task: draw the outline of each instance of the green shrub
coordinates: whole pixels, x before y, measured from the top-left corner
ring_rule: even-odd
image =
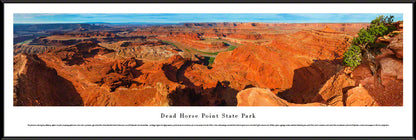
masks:
[[[382,36],[387,34],[393,31],[398,29],[392,24],[394,20],[394,16],[390,15],[391,16],[384,16],[382,15],[371,21],[371,26],[369,27],[374,29],[372,30],[378,31],[380,31],[374,34],[374,35],[378,36]]]
[[[351,67],[353,69],[359,65],[360,65],[362,59],[361,58],[361,50],[359,46],[353,45],[344,53],[344,57],[343,61],[345,65]]]
[[[367,30],[371,35],[378,36],[383,36],[389,33],[389,31],[388,27],[387,27],[382,24],[377,26],[375,25],[371,25],[370,28],[367,29]]]
[[[394,19],[394,16],[390,15],[390,16],[379,15],[381,16],[376,17],[376,19],[372,20],[371,23],[373,25],[389,24],[393,23]]]
[[[367,44],[371,44],[375,42],[376,36],[372,34],[367,30],[363,28],[364,29],[361,29],[358,33],[358,37],[355,37],[353,40],[353,45],[360,46],[362,46],[363,49]]]

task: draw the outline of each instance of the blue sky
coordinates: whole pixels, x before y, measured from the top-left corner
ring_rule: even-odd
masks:
[[[278,23],[342,23],[365,22],[369,22],[379,15],[393,15],[396,21],[399,20],[403,20],[403,13],[324,13],[169,13],[133,14],[97,13],[79,13],[73,14],[51,13],[14,13],[14,23],[78,23],[95,22],[118,23],[132,23],[136,22],[145,23],[178,23],[201,22],[255,22]]]

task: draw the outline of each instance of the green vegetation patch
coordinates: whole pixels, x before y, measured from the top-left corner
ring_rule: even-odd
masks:
[[[342,57],[344,57],[343,61],[345,65],[350,67],[354,69],[356,67],[361,64],[361,50],[359,46],[356,46],[354,45],[350,47],[343,55],[345,55]]]
[[[215,59],[215,57],[209,57],[208,62],[209,62],[208,66],[212,66],[213,63]]]
[[[206,52],[195,49],[192,50],[199,52],[200,53],[201,53],[209,55],[217,55],[221,52],[231,51],[237,48],[237,46],[231,45],[230,45],[227,50],[223,51],[215,52]]]
[[[216,55],[220,52],[206,52],[195,49],[192,48],[192,50],[196,51],[197,52],[209,55]]]
[[[222,43],[227,44],[230,46],[226,49],[228,50],[216,52],[207,52],[192,48],[188,49],[186,48],[183,50],[190,52],[191,50],[196,52],[208,55],[218,55],[220,52],[231,51],[233,50],[238,47],[230,44],[231,43],[224,42]],[[177,48],[178,49],[180,49],[177,45],[172,42],[164,40],[161,41],[163,42],[169,44]]]
[[[20,44],[24,44],[29,43],[34,39],[28,39],[30,40],[26,40],[22,42],[20,42]]]
[[[169,41],[163,40],[161,41],[164,43],[166,43],[171,45],[177,48],[178,49],[180,49],[177,45]]]
[[[230,45],[228,49],[225,51],[231,51],[237,48],[236,46],[232,45]]]

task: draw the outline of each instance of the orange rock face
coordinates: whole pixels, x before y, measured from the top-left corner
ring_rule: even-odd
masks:
[[[73,46],[69,47],[62,48],[54,50],[53,51],[54,55],[58,57],[67,64],[69,65],[73,65],[77,64],[77,65],[81,64],[85,62],[87,58],[93,57],[96,55],[100,55],[108,53],[114,51],[102,47],[100,46],[96,43],[89,41],[87,42],[83,42]]]
[[[237,94],[237,98],[238,102],[237,106],[288,106],[289,103],[273,94],[274,93],[267,89],[255,88],[250,88],[241,91]]]
[[[237,98],[238,102],[237,106],[326,106],[325,104],[317,103],[302,104],[298,104],[290,103],[285,100],[280,98],[268,89],[256,88],[250,88],[241,91],[237,94]]]
[[[389,48],[394,52],[396,57],[400,59],[403,59],[403,35],[404,34],[400,33],[396,36],[391,38],[391,42],[388,46],[388,48]]]
[[[14,105],[21,106],[73,106],[84,105],[84,103],[78,92],[72,84],[72,82],[58,75],[56,70],[47,66],[43,60],[38,58],[37,55],[20,54],[14,57]]]
[[[216,57],[211,69],[209,70],[195,67],[196,70],[190,70],[185,74],[189,75],[191,82],[208,84],[214,81],[230,81],[232,87],[238,90],[242,90],[247,86],[252,86],[271,89],[275,92],[283,92],[293,97],[295,93],[302,95],[313,92],[317,93],[319,86],[323,84],[329,77],[335,74],[342,64],[337,60],[333,60],[340,57],[347,48],[349,37],[343,34],[321,32],[322,36],[334,36],[334,38],[328,37],[321,37],[314,31],[302,31],[303,38],[298,38],[301,33],[286,35],[285,40],[282,37],[275,41],[280,43],[273,43],[266,46],[252,44],[239,47],[232,51],[219,53]],[[301,103],[310,102],[292,99],[291,102]],[[315,48],[317,53],[312,53]],[[329,49],[322,49],[323,46]],[[331,42],[339,42],[336,44]],[[304,48],[308,45],[308,49]],[[205,72],[197,72],[200,70]]]
[[[345,101],[346,106],[378,106],[378,104],[364,87],[360,86],[353,88],[347,91],[347,96],[346,103]]]
[[[363,85],[363,87],[367,89],[369,93],[374,99],[378,105],[383,106],[402,106],[403,104],[403,58],[402,60],[403,54],[402,52],[403,48],[403,42],[398,40],[403,37],[403,33],[399,33],[399,34],[389,39],[390,41],[386,48],[381,50],[381,54],[376,57],[376,61],[380,64],[379,74],[380,72],[380,82],[377,77],[372,75],[368,65],[363,64],[356,68],[353,72],[353,79],[358,83]],[[400,49],[402,51],[396,51]]]

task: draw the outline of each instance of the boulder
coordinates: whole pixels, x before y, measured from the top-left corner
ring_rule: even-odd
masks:
[[[381,76],[384,77],[393,77],[399,79],[403,79],[403,62],[401,60],[393,59],[395,58],[386,57],[388,58],[384,58],[379,61],[381,66]]]
[[[359,86],[351,89],[347,91],[347,96],[345,104],[347,106],[378,106],[378,104],[364,87],[361,86],[361,83]]]
[[[396,57],[402,59],[403,59],[403,33],[401,33],[395,36],[390,39],[391,40],[389,45],[386,47],[389,48],[394,51]]]
[[[355,81],[345,74],[340,72],[338,72],[338,73],[330,78],[322,87],[316,96],[316,98],[322,98],[322,99],[327,105],[332,106],[343,106],[344,104],[343,99],[345,90],[349,88],[350,87],[355,85]]]
[[[254,88],[250,88],[240,91],[237,95],[237,102],[238,102],[237,106],[325,106],[324,104],[318,103],[298,104],[290,103],[285,100],[280,98],[273,93],[270,89],[267,89],[255,87]]]
[[[258,88],[251,88],[240,91],[237,95],[237,100],[238,102],[237,106],[288,106],[289,104],[288,102],[278,97],[272,92],[268,89]]]

